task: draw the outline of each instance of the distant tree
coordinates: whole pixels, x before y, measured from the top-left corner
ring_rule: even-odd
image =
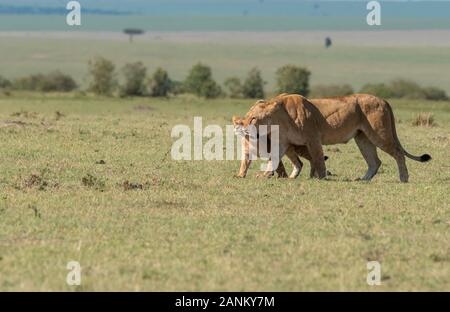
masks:
[[[186,91],[203,97],[210,98],[214,98],[219,96],[223,93],[220,87],[213,79],[211,70],[208,66],[198,63],[192,67],[187,78],[184,83]]]
[[[144,84],[146,76],[147,70],[142,62],[131,63],[127,64],[122,68],[122,72],[125,78],[125,83],[121,87],[120,93],[124,96],[140,96],[144,95],[145,91],[145,86]]]
[[[89,86],[89,90],[97,94],[104,95],[110,95],[113,91],[116,86],[116,82],[114,76],[115,69],[115,65],[110,61],[102,57],[98,57],[89,61],[89,74],[92,79]]]
[[[260,99],[264,98],[264,86],[265,82],[262,78],[261,73],[259,69],[255,67],[255,68],[251,69],[248,74],[246,79],[244,82],[242,89],[243,95],[245,98]]]
[[[332,46],[332,41],[330,37],[326,37],[325,42],[325,47],[328,48]]]
[[[224,83],[225,88],[226,86],[227,92],[229,97],[234,98],[242,98],[243,96],[243,87],[241,81],[238,77],[231,77],[227,79],[226,79]]]
[[[310,71],[304,68],[293,65],[285,65],[277,70],[276,75],[276,79],[278,88],[277,93],[288,93],[299,94],[305,96],[309,95],[309,79],[311,74]]]
[[[150,81],[150,92],[151,96],[158,97],[166,97],[171,90],[172,86],[172,82],[169,77],[168,72],[161,68],[158,68],[154,73]]]
[[[132,43],[135,35],[141,35],[145,33],[144,30],[140,29],[132,28],[128,28],[123,30],[123,32],[129,36],[129,42]]]

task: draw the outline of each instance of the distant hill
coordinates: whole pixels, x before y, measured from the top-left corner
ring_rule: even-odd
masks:
[[[4,5],[0,5],[0,14],[5,15],[63,15],[68,13],[65,7],[52,7],[30,6],[22,6]],[[110,10],[90,8],[84,8],[83,12],[87,14],[106,15],[128,15],[131,13],[129,12],[114,10]]]

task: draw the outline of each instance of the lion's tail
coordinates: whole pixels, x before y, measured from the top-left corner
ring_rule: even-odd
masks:
[[[397,135],[396,127],[395,124],[395,120],[394,116],[393,111],[390,105],[386,102],[391,118],[391,125],[393,133],[394,140],[398,145],[404,153],[406,157],[419,162],[427,162],[431,160],[433,158],[428,154],[424,154],[420,156],[415,156],[406,151],[401,144]]]

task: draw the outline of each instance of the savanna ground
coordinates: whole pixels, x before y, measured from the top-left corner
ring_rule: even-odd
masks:
[[[450,290],[450,165],[448,161],[450,149],[450,103],[403,101],[392,101],[398,124],[399,137],[406,149],[415,154],[430,153],[434,160],[425,164],[409,161],[410,184],[399,184],[396,164],[392,158],[380,152],[383,164],[377,177],[370,183],[352,181],[365,173],[366,166],[355,144],[326,147],[328,169],[336,174],[327,181],[309,180],[307,165],[297,180],[254,178],[259,166],[254,164],[247,180],[232,178],[239,168],[239,161],[173,161],[168,155],[173,141],[169,134],[175,124],[193,125],[193,116],[203,116],[203,124],[227,125],[233,114],[245,114],[252,100],[204,100],[189,96],[172,99],[120,99],[73,95],[46,95],[13,93],[0,99],[0,290],[107,290],[190,291],[237,290],[250,291],[353,290]],[[67,263],[72,260],[80,261],[82,268],[82,285],[77,287],[66,286]],[[382,286],[368,287],[366,263],[375,259],[382,264]],[[437,127],[412,127],[413,121],[422,110],[434,113]]]

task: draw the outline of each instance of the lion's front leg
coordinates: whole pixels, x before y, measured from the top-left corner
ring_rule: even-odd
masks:
[[[245,178],[246,176],[249,168],[252,162],[251,158],[250,157],[250,151],[249,142],[247,138],[243,137],[241,140],[242,152],[242,159],[241,161],[239,173],[234,177]]]
[[[240,168],[238,175],[236,175],[236,177],[243,178],[245,178],[247,174],[247,173],[252,161],[249,158],[247,154],[247,158],[246,156],[243,160],[242,158]]]

